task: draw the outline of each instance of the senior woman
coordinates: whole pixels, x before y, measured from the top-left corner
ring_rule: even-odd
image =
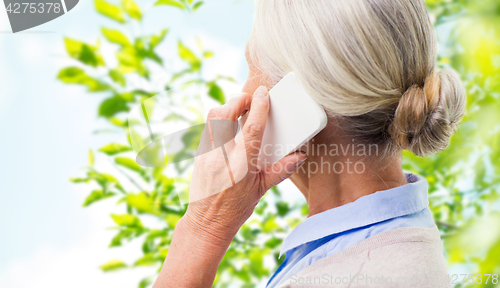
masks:
[[[256,4],[254,31],[247,48],[247,57],[250,73],[243,90],[246,94],[211,112],[207,118],[236,121],[248,109],[249,117],[242,131],[247,162],[231,163],[234,175],[242,169],[242,179],[223,191],[189,205],[187,212],[176,227],[166,261],[154,287],[211,287],[219,264],[233,238],[267,190],[289,177],[308,201],[309,218],[296,227],[283,243],[282,251],[287,257],[268,282],[268,287],[324,286],[347,287],[451,287],[446,276],[446,267],[439,235],[428,206],[426,181],[417,175],[405,174],[402,169],[401,150],[408,150],[419,156],[427,156],[445,149],[465,110],[465,91],[456,73],[451,70],[437,70],[435,36],[423,0],[258,0]],[[262,138],[270,103],[267,91],[292,70],[311,95],[328,113],[328,126],[306,145],[274,165],[261,169],[250,164],[259,153],[259,142]],[[190,190],[203,192],[219,181],[221,174],[211,167],[210,158],[196,162]],[[324,149],[308,149],[312,146],[352,145],[376,145],[378,151],[369,155],[330,153]],[[360,174],[349,171],[307,171],[310,167],[348,161],[361,162],[365,168]]]

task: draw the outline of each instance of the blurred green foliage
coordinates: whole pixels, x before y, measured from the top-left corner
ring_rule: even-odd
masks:
[[[449,264],[467,264],[471,274],[500,274],[500,213],[494,211],[499,202],[500,172],[500,0],[428,0],[427,5],[440,36],[439,66],[455,68],[461,75],[468,93],[467,113],[459,130],[452,140],[449,148],[440,154],[427,158],[419,158],[404,152],[404,169],[428,178],[431,208],[444,240],[446,254]],[[234,81],[229,77],[220,76],[213,80],[201,77],[205,61],[213,56],[213,52],[205,50],[198,40],[198,47],[189,47],[181,40],[176,41],[177,52],[168,56],[182,60],[186,66],[178,71],[171,70],[157,53],[158,46],[167,39],[169,28],[159,30],[156,34],[131,37],[127,25],[133,21],[141,22],[145,16],[138,4],[132,0],[111,3],[104,0],[94,0],[96,11],[106,17],[115,21],[114,27],[102,27],[100,40],[95,43],[85,43],[69,37],[64,39],[68,56],[75,60],[75,65],[61,69],[57,77],[62,83],[82,85],[90,92],[105,96],[98,109],[98,115],[106,119],[110,126],[120,130],[125,139],[130,139],[126,117],[130,107],[171,87],[194,81],[206,86],[212,98],[222,104],[227,100],[219,81]],[[123,213],[110,215],[116,226],[116,234],[110,241],[109,247],[121,246],[134,239],[142,241],[142,256],[133,263],[125,263],[120,260],[111,260],[100,267],[104,272],[140,266],[152,266],[160,269],[167,254],[173,229],[187,207],[179,205],[178,193],[186,189],[189,177],[180,179],[166,174],[163,168],[143,168],[134,161],[129,142],[122,143],[111,143],[98,149],[98,156],[111,158],[116,169],[113,175],[101,171],[94,164],[94,152],[89,151],[89,163],[84,177],[71,179],[74,183],[89,183],[92,189],[82,206],[89,206],[105,199],[114,199],[123,209]],[[282,200],[278,188],[274,187],[260,202],[254,214],[236,236],[221,264],[215,282],[215,287],[226,287],[230,284],[245,287],[253,287],[270,276],[283,259],[278,259],[279,249],[286,232],[303,220],[308,211],[305,203],[287,203]],[[203,5],[203,1],[183,0],[157,0],[153,9],[179,9],[192,14]],[[135,79],[151,82],[151,71],[157,68],[163,69],[171,77],[158,89],[145,90],[134,84]],[[115,59],[105,59],[101,53],[101,41],[116,48]],[[137,282],[139,287],[149,287],[156,275],[150,275]],[[146,225],[151,218],[161,223],[161,228]],[[481,287],[497,287],[491,280],[486,285],[484,278]],[[459,278],[456,287],[466,286]],[[115,68],[106,63],[116,63]]]

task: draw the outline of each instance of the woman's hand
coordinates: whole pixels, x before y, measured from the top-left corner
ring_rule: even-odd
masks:
[[[210,112],[201,146],[206,138],[205,146],[216,147],[209,153],[205,153],[196,157],[194,170],[190,187],[190,203],[185,218],[192,226],[200,226],[217,235],[223,235],[234,236],[239,229],[252,213],[255,207],[265,192],[291,175],[304,156],[298,153],[287,156],[279,162],[262,170],[256,165],[269,110],[269,98],[266,87],[259,87],[253,96],[245,95],[233,99],[223,106]],[[250,109],[248,118],[236,142],[233,138],[222,147],[217,148],[224,142],[216,138],[223,139],[235,131],[219,131],[223,130],[233,130],[227,123],[238,123],[238,118]]]
[[[161,273],[154,287],[211,287],[219,264],[233,238],[239,229],[250,216],[258,203],[267,190],[291,176],[298,165],[305,161],[305,155],[298,153],[290,154],[277,163],[262,169],[256,165],[269,110],[270,103],[266,87],[259,87],[253,95],[244,95],[233,99],[220,108],[212,110],[209,114],[202,142],[207,139],[214,149],[210,152],[202,154],[196,157],[190,189],[190,200],[197,200],[189,204],[187,212],[176,227],[168,255]],[[237,140],[232,140],[217,148],[217,138],[222,136],[216,128],[218,121],[232,121],[237,122],[239,117],[250,109],[248,118]]]

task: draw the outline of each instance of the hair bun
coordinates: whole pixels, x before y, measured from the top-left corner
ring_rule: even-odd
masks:
[[[416,85],[409,88],[401,98],[395,113],[393,122],[390,126],[389,131],[393,140],[398,147],[404,150],[408,150],[418,156],[425,157],[444,150],[448,146],[451,135],[455,132],[462,117],[465,112],[466,94],[465,89],[457,73],[452,70],[443,70],[438,73],[434,72],[427,77],[423,88]]]

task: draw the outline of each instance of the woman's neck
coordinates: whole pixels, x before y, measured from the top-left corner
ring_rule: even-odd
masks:
[[[379,155],[369,154],[368,145],[345,142],[332,144],[326,144],[322,141],[309,143],[307,160],[290,178],[303,194],[307,201],[309,208],[309,217],[327,210],[353,202],[359,198],[376,192],[401,186],[407,183],[402,167],[400,155],[383,158]],[[371,146],[372,150],[377,147]]]

